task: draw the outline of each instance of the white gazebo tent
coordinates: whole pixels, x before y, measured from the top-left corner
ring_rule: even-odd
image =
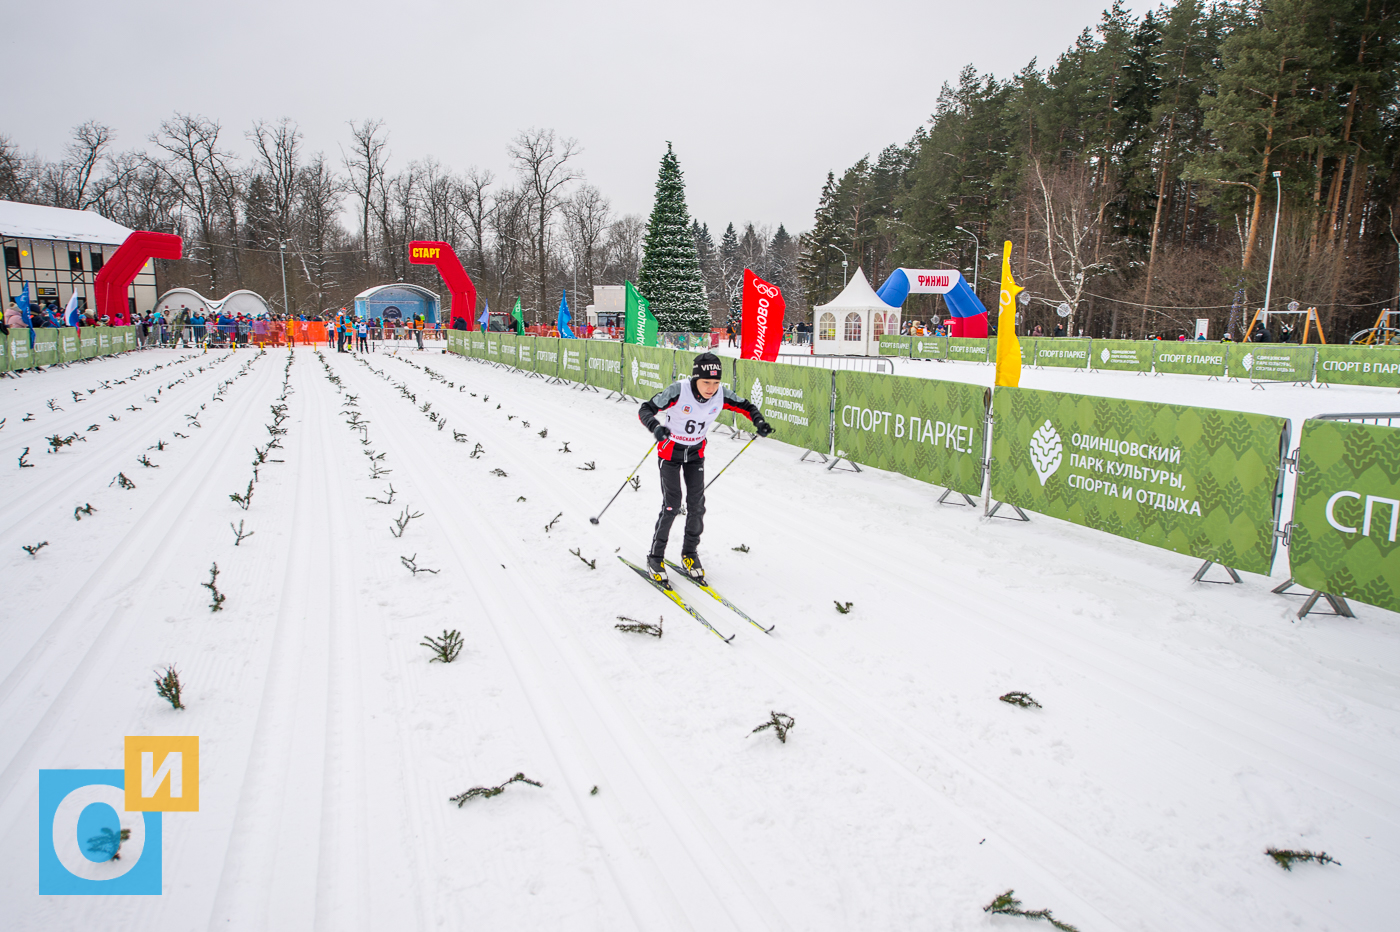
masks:
[[[857,269],[844,290],[829,303],[814,308],[814,353],[820,355],[878,355],[879,337],[885,334],[898,334],[900,327],[900,309],[885,303],[878,297],[861,270]]]

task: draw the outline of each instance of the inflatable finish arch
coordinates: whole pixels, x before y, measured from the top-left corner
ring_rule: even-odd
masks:
[[[135,231],[130,234],[98,273],[94,282],[97,317],[107,316],[112,326],[125,326],[131,323],[127,298],[128,288],[146,262],[153,258],[176,260],[182,257],[182,238],[176,235],[147,231]]]
[[[409,255],[411,263],[432,265],[437,268],[452,297],[451,319],[446,322],[450,328],[458,318],[464,320],[468,330],[475,329],[475,307],[477,296],[475,287],[449,243],[430,241],[411,241],[409,245]]]
[[[966,282],[961,273],[955,270],[927,270],[899,268],[890,275],[877,291],[877,296],[890,306],[901,307],[909,294],[942,294],[950,312],[948,323],[950,336],[960,337],[985,338],[988,332],[987,310]]]

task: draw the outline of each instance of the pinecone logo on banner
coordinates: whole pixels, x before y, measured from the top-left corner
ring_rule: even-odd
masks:
[[[1044,486],[1050,476],[1054,474],[1062,463],[1063,454],[1061,437],[1048,419],[1032,436],[1029,445],[1030,456],[1042,486]]]
[[[1252,353],[1246,353],[1241,361],[1242,365],[1246,372],[1252,371],[1254,361],[1254,357]]]
[[[638,382],[639,368],[638,360],[634,358],[631,362],[631,377],[634,384]]]
[[[755,377],[750,394],[750,400],[756,407],[761,409],[763,398],[763,387],[760,380]]]
[[[1107,363],[1111,356],[1110,350],[1108,348],[1104,348],[1101,352],[1100,356],[1102,363]]]

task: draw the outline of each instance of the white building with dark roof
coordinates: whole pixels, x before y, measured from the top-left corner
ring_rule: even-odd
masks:
[[[3,306],[8,307],[27,281],[32,306],[37,309],[52,303],[64,309],[75,289],[87,308],[95,307],[96,295],[93,283],[97,273],[132,231],[91,211],[82,211],[0,200],[0,240],[3,244],[5,275]],[[158,296],[154,264],[151,260],[137,275],[128,292],[129,308],[133,314],[152,310]]]

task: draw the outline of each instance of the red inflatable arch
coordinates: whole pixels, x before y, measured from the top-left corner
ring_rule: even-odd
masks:
[[[111,326],[125,326],[131,323],[128,301],[128,288],[147,261],[153,258],[176,260],[182,257],[182,238],[176,235],[146,231],[135,231],[130,234],[97,274],[94,284],[96,295],[96,311],[99,319],[106,315]]]
[[[437,268],[452,297],[451,318],[445,324],[450,328],[457,318],[464,319],[468,330],[475,329],[475,307],[477,296],[475,286],[467,274],[451,246],[445,242],[423,241],[412,241],[409,245],[409,258],[412,263],[433,265]]]

